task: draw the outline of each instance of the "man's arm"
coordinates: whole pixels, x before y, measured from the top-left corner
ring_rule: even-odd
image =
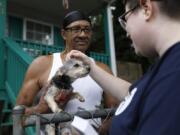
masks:
[[[42,75],[46,72],[49,65],[49,56],[41,56],[37,58],[36,58],[29,67],[26,73],[24,81],[19,93],[19,94],[16,101],[16,105],[24,105],[29,107],[32,106],[33,102],[34,99],[36,95],[43,86],[42,85],[41,79]]]

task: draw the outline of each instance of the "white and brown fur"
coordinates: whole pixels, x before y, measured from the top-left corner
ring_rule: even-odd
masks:
[[[76,59],[71,59],[66,62],[65,62],[63,66],[59,68],[53,77],[50,81],[49,86],[47,92],[44,97],[44,98],[52,112],[61,112],[62,110],[55,101],[54,98],[58,93],[62,90],[72,91],[73,89],[72,85],[71,85],[75,80],[79,78],[84,77],[88,74],[90,70],[89,66],[85,64],[81,61]],[[73,92],[70,99],[75,98],[76,98],[83,103],[84,99],[80,94],[76,92],[76,93]]]
[[[90,70],[89,66],[85,64],[81,61],[76,59],[71,59],[69,60],[63,64],[63,66],[59,68],[55,74],[50,81],[47,92],[45,94],[44,98],[52,112],[57,113],[62,111],[62,108],[59,108],[58,104],[56,103],[54,99],[57,94],[62,90],[72,91],[73,89],[72,85],[71,85],[75,80],[79,78],[84,77],[88,74]],[[85,100],[80,94],[76,92],[72,92],[70,99],[77,98],[79,101],[84,102]],[[46,131],[48,135],[54,135],[55,133],[53,128],[47,125],[46,127]]]

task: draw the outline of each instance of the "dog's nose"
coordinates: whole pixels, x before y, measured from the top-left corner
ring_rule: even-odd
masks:
[[[87,68],[88,72],[90,72],[90,67],[88,65]]]

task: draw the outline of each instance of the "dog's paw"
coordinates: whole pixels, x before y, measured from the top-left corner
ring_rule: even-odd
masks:
[[[85,99],[81,96],[78,97],[78,98],[80,102],[85,102]]]
[[[63,110],[59,108],[55,108],[51,110],[55,113],[59,113]]]
[[[55,113],[59,113],[63,110],[61,109],[59,109],[59,108],[55,110]]]
[[[45,135],[56,135],[54,127],[56,125],[52,124],[46,124],[45,127]]]
[[[82,96],[77,92],[73,92],[71,98],[72,99],[77,99],[81,102],[85,102],[85,100],[83,96]]]
[[[85,102],[85,100],[83,96],[79,93],[76,93],[76,95],[77,99],[81,102]]]

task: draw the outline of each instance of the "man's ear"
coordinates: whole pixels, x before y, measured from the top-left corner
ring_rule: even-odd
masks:
[[[147,22],[152,16],[153,14],[153,8],[152,1],[150,0],[140,0],[139,3],[140,1],[140,5],[143,11],[144,18],[146,19]]]
[[[63,28],[61,31],[61,35],[64,40],[66,40],[66,32]]]

